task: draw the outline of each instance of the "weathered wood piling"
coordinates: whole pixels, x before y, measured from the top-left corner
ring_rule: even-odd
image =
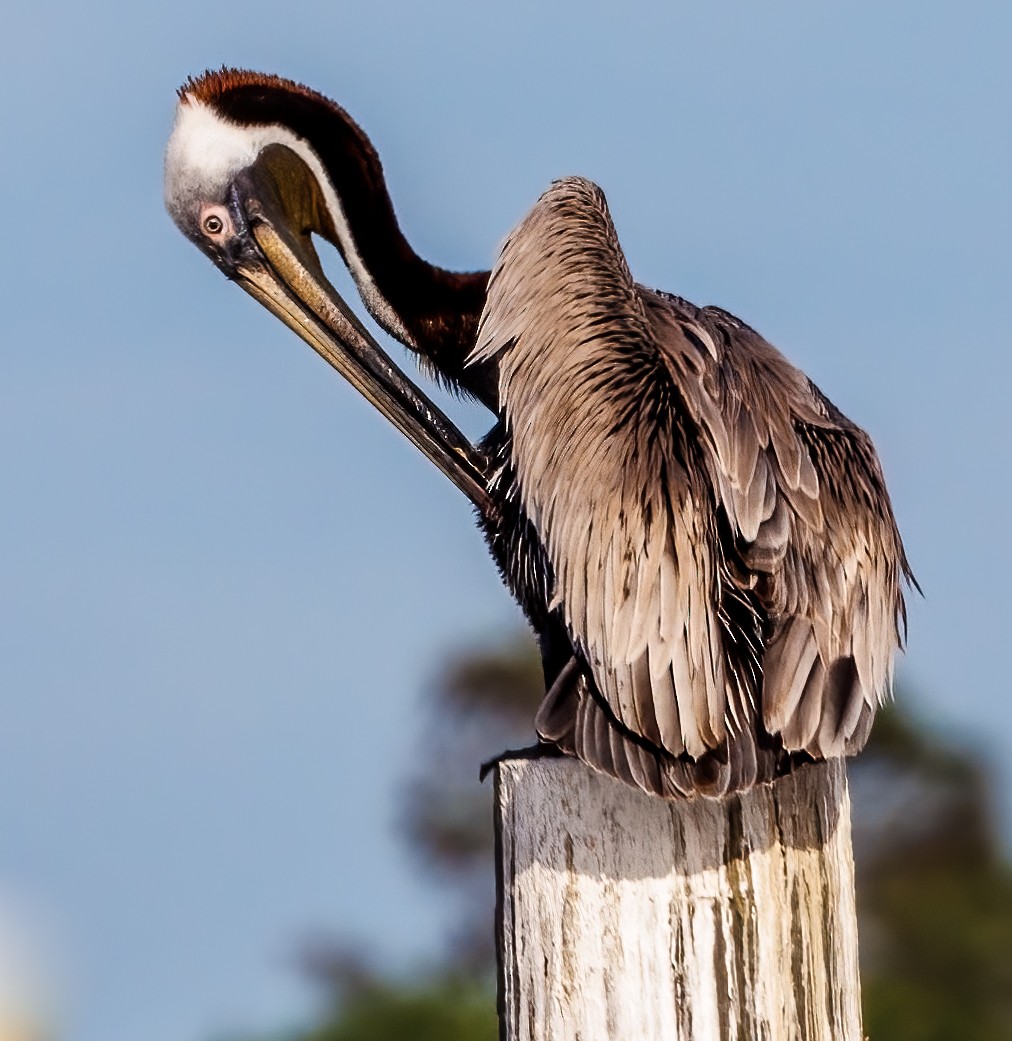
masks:
[[[720,800],[667,801],[643,795],[570,759],[506,760],[496,768],[496,819],[499,890],[500,1032],[504,1041],[861,1041],[860,988],[848,789],[842,760],[807,766],[773,784]]]

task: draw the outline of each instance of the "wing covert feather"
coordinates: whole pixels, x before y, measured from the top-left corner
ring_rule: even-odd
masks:
[[[572,177],[552,186],[507,241],[492,275],[471,362],[498,362],[499,404],[511,438],[511,458],[522,504],[550,559],[555,583],[551,607],[561,612],[574,647],[588,671],[571,700],[550,694],[553,739],[594,766],[652,792],[717,794],[771,777],[785,753],[829,757],[858,751],[866,739],[875,710],[890,693],[893,654],[902,641],[904,578],[912,580],[872,442],[771,345],[733,315],[639,287],[631,279],[600,188]]]
[[[719,567],[713,535],[713,499],[696,444],[698,437],[684,409],[672,407],[677,391],[657,353],[637,289],[628,271],[600,190],[587,182],[571,179],[555,184],[511,236],[492,275],[473,361],[499,356],[500,402],[513,435],[515,463],[525,508],[544,541],[556,576],[556,601],[602,695],[620,724],[670,754],[700,757],[724,741],[728,678],[718,618]],[[586,743],[601,760],[609,757],[595,737]]]
[[[867,435],[843,416],[807,378],[755,332],[718,308],[696,308],[679,298],[643,291],[653,333],[700,429],[711,481],[731,528],[747,582],[758,590],[770,623],[763,669],[763,712],[766,729],[783,737],[786,748],[825,757],[854,751],[867,721],[861,706],[877,707],[890,695],[894,652],[901,644],[905,609],[900,582],[912,579],[896,526],[877,455]],[[704,327],[717,352],[697,348],[696,328]],[[842,683],[841,676],[854,674],[853,683]]]

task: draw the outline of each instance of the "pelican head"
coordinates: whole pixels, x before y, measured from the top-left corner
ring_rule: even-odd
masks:
[[[180,89],[175,121],[165,157],[165,203],[173,222],[218,268],[298,334],[449,476],[483,510],[488,505],[483,457],[426,396],[409,381],[376,342],[326,278],[312,239],[317,234],[336,246],[352,274],[367,309],[385,329],[408,346],[418,351],[419,332],[436,327],[408,301],[390,298],[389,288],[399,285],[395,263],[372,260],[359,246],[385,233],[384,256],[453,278],[420,260],[407,245],[396,224],[376,155],[367,138],[340,108],[318,94],[289,81],[253,73],[222,70],[190,81]]]

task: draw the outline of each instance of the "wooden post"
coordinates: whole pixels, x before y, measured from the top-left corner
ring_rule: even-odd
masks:
[[[509,1041],[861,1041],[860,992],[849,799],[842,761],[807,766],[769,786],[721,800],[666,801],[645,796],[570,759],[506,760],[496,768],[496,823],[499,891],[500,1034]]]

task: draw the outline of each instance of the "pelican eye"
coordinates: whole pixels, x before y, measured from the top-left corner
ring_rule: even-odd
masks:
[[[223,240],[233,233],[232,221],[226,208],[220,205],[206,205],[200,211],[199,224],[201,231],[207,238],[220,244]]]

